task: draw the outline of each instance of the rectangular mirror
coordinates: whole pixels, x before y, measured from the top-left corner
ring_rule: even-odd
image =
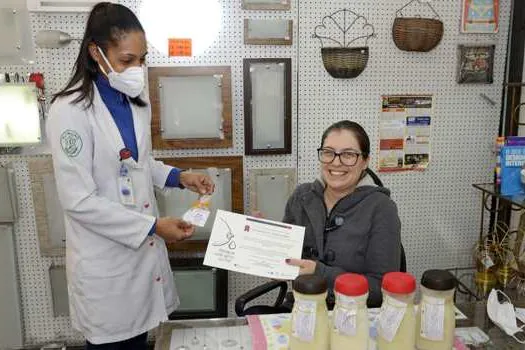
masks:
[[[229,207],[231,211],[238,213],[244,213],[243,176],[243,156],[225,156],[223,157],[198,157],[176,158],[166,158],[160,159],[166,164],[177,167],[181,169],[201,169],[197,171],[206,171],[211,168],[212,178],[216,184],[216,193],[213,195],[211,204],[215,211],[219,206]],[[191,205],[198,197],[196,194],[188,190],[170,189],[157,194],[157,201],[160,212],[172,213],[180,217]],[[215,215],[213,210],[204,228],[197,228],[194,238],[186,241],[168,245],[169,251],[197,251],[202,252],[206,250],[209,235]]]
[[[19,349],[24,345],[23,340],[22,315],[21,299],[19,285],[19,279],[17,273],[17,263],[15,251],[15,242],[12,225],[0,225],[0,281],[1,279],[0,288],[0,346],[7,349]]]
[[[227,65],[217,67],[149,67],[148,71],[149,79],[149,89],[152,108],[152,141],[154,149],[209,148],[224,148],[232,146],[232,117],[231,94],[231,69]]]
[[[35,54],[34,50],[31,30],[29,13],[27,12],[26,0],[14,0],[6,1],[4,0],[0,2],[0,66],[7,65],[13,65],[32,64],[35,60]]]
[[[243,9],[248,10],[290,10],[291,0],[243,0]]]
[[[67,283],[66,272],[65,266],[58,266],[52,265],[49,270],[49,274],[51,290],[52,297],[53,303],[53,309],[54,317],[63,316],[69,316],[69,303]]]
[[[281,58],[264,59],[244,59],[244,99],[245,121],[245,151],[246,155],[269,154],[291,154],[291,59]]]
[[[293,29],[293,20],[274,20],[244,19],[244,44],[261,45],[292,45]]]
[[[265,218],[277,221],[282,221],[285,211],[286,203],[296,187],[296,173],[295,169],[289,168],[283,168],[281,169],[252,169],[249,171],[250,187],[250,212],[259,211]]]
[[[6,83],[0,85],[0,105],[2,117],[0,120],[0,147],[22,146],[38,144],[41,140],[40,116],[37,95],[37,89],[34,83]]]
[[[29,161],[29,168],[31,179],[34,209],[41,254],[43,256],[61,256],[65,255],[65,233],[64,214],[59,201],[51,156],[44,159],[33,159]]]
[[[170,320],[180,319],[197,318],[210,318],[227,317],[227,312],[228,276],[227,271],[203,266],[203,258],[185,258],[175,257],[170,260],[174,278],[180,300],[180,304],[176,311],[169,315]]]
[[[209,209],[211,213],[204,227],[196,227],[193,235],[189,240],[207,240],[210,236],[215,217],[216,210],[219,209],[230,211],[232,210],[232,173],[230,169],[207,168],[209,169],[187,169],[192,172],[208,174],[213,180],[215,184],[215,190],[211,200]],[[183,217],[184,213],[198,200],[198,194],[187,190],[173,189],[167,189],[157,194],[157,202],[159,206],[159,212],[161,216]]]
[[[18,217],[18,205],[16,189],[15,175],[15,171],[11,163],[0,167],[0,195],[2,199],[0,202],[0,223],[14,223]]]

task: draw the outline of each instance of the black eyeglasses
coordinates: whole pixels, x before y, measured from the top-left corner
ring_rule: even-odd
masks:
[[[331,149],[323,148],[317,149],[318,154],[318,158],[320,162],[325,164],[329,164],[333,162],[337,156],[342,164],[348,166],[354,166],[357,162],[360,156],[364,155],[360,152],[350,150],[344,151],[338,153]]]

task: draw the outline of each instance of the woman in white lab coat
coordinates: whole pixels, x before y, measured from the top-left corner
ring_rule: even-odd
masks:
[[[65,215],[67,252],[66,259],[70,310],[73,327],[86,336],[86,349],[142,349],[146,347],[147,332],[155,327],[177,308],[179,303],[170,266],[165,242],[176,242],[188,238],[193,232],[193,226],[177,218],[158,218],[153,187],[177,186],[201,193],[212,193],[215,185],[206,175],[185,173],[152,158],[150,126],[151,118],[149,102],[144,87],[144,65],[147,47],[144,31],[135,15],[127,8],[119,4],[99,3],[91,12],[72,77],[67,86],[54,97],[47,123],[47,135],[52,148],[53,161],[60,201]]]

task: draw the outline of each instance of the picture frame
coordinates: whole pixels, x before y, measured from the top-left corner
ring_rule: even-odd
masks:
[[[148,74],[149,89],[152,113],[152,123],[151,128],[153,149],[223,148],[228,148],[232,146],[232,109],[231,66],[215,66],[183,67],[177,66],[175,67],[148,67]]]
[[[244,181],[243,156],[218,156],[216,157],[196,157],[174,158],[164,158],[160,159],[166,164],[182,169],[205,169],[210,168],[227,169],[231,169],[231,201],[232,211],[238,213],[244,213]],[[188,240],[174,244],[167,244],[169,251],[182,251],[203,252],[206,250],[208,239],[204,240]]]
[[[462,7],[460,33],[470,33],[493,34],[498,32],[499,28],[499,0],[463,0]]]
[[[291,154],[291,140],[292,136],[291,129],[292,118],[291,81],[291,58],[261,58],[253,59],[244,59],[243,69],[244,78],[245,155],[266,155]]]
[[[493,84],[493,71],[494,59],[495,45],[478,46],[462,45],[458,45],[458,57],[457,80],[458,84]]]
[[[291,9],[291,0],[242,0],[242,8],[245,10],[274,10],[285,11]]]
[[[249,169],[250,198],[250,213],[258,211],[267,219],[278,221],[282,221],[285,211],[286,204],[289,198],[292,194],[297,184],[296,175],[296,169],[292,168],[270,168],[266,169]]]
[[[244,19],[244,44],[249,45],[293,45],[293,20],[279,19]]]
[[[65,256],[65,228],[63,211],[59,201],[57,189],[54,175],[54,171],[51,157],[32,159],[28,161],[36,223],[41,256]]]

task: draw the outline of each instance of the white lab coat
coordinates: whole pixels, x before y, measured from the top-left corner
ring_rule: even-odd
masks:
[[[138,165],[133,159],[131,171],[136,207],[126,207],[120,203],[118,180],[120,166],[119,151],[125,147],[117,127],[94,85],[94,106],[85,110],[82,104],[70,104],[77,94],[56,100],[51,107],[47,124],[47,134],[52,150],[54,168],[60,202],[65,211],[67,276],[71,318],[73,327],[82,332],[86,339],[95,344],[115,342],[131,338],[154,328],[178,307],[179,301],[175,288],[165,242],[156,235],[148,237],[148,233],[155,221],[157,210],[154,194],[154,186],[162,188],[172,168],[152,158],[150,123],[151,119],[150,107],[139,108],[131,103],[139,155]]]

